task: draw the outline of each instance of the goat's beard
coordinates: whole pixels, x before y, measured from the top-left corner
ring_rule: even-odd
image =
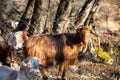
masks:
[[[85,53],[86,53],[88,47],[86,42],[84,42],[84,44],[82,48],[82,52]]]

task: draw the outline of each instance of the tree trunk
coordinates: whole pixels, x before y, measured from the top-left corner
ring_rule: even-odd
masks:
[[[45,23],[47,16],[48,8],[49,0],[35,0],[35,5],[32,18],[31,21],[30,31],[29,29],[30,32],[28,33],[32,34],[39,33],[43,33],[44,31]]]
[[[20,31],[25,29],[27,24],[28,24],[30,17],[31,16],[27,17],[28,15],[28,13],[33,6],[34,6],[34,1],[36,0],[28,0],[28,2],[25,10],[21,18],[17,27],[16,31]]]
[[[89,14],[87,19],[86,20],[84,24],[89,26],[94,29],[95,27],[94,23],[95,17],[96,14],[99,8],[99,4],[100,0],[95,0],[95,2]]]
[[[46,25],[47,25],[48,13],[50,5],[50,0],[35,0],[33,15],[32,14],[31,25],[29,29],[29,32],[32,36],[32,34],[41,33],[46,33],[47,28]],[[57,10],[56,16],[53,24],[52,33],[59,33],[68,32],[68,28],[70,25],[70,20],[69,18],[71,14],[72,8],[73,10],[73,4],[75,7],[75,3],[74,5],[75,1],[73,0],[60,0],[60,2],[59,6]],[[87,25],[91,22],[90,21],[94,15],[95,11],[96,12],[98,6],[98,2],[101,0],[97,1],[99,0],[86,0],[82,9],[79,13],[79,14],[76,20],[75,19],[74,27],[75,29],[81,25]],[[30,7],[30,6],[34,1],[34,0],[32,0],[32,3],[31,0],[29,0],[28,4],[24,13],[21,19],[23,21],[25,20],[27,15],[26,15]]]
[[[72,7],[73,2],[74,4],[74,0],[61,0],[57,11],[55,19],[52,30],[54,34],[55,33],[61,33],[66,31],[69,23],[69,18],[68,20]]]
[[[76,28],[82,25],[86,26],[85,25],[85,22],[90,14],[90,13],[92,10],[94,5],[97,0],[86,0],[86,2],[85,2],[83,7],[79,14],[79,15],[76,21],[75,22],[75,26]]]

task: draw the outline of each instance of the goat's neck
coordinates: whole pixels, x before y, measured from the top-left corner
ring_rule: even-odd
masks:
[[[16,80],[31,80],[31,77],[29,75],[25,74],[27,73],[23,70],[18,72]]]
[[[75,36],[72,37],[73,42],[72,42],[76,48],[78,52],[80,49],[84,52],[87,50],[87,43],[82,40],[82,38],[79,33],[77,33],[73,35]],[[84,48],[84,49],[83,50],[83,48]]]

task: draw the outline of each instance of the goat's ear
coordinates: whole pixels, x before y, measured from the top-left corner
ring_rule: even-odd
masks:
[[[21,65],[25,67],[27,66],[27,63],[23,61]]]
[[[30,65],[31,63],[30,59],[29,61],[28,58],[27,58],[23,60],[21,64],[23,64],[21,65],[27,67],[29,63]]]

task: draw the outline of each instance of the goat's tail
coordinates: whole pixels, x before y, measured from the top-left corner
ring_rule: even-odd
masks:
[[[23,39],[25,43],[27,43],[29,39],[27,35],[28,33],[29,25],[27,25],[25,30],[23,32]]]

